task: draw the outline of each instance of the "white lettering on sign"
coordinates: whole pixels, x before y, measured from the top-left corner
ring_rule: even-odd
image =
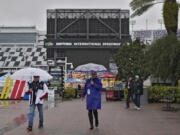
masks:
[[[119,42],[111,42],[113,43],[109,42],[102,42],[104,43],[98,42],[73,42],[75,43],[71,42],[57,42],[56,45],[59,46],[74,46],[72,45],[77,46],[121,46],[121,43]]]
[[[102,43],[103,46],[120,46],[122,44],[120,43]]]
[[[75,42],[74,45],[77,46],[101,46],[101,43],[87,42]]]
[[[55,44],[58,46],[71,46],[73,44],[70,42],[60,42]]]

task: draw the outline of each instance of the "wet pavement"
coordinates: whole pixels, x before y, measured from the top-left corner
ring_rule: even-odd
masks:
[[[27,121],[27,115],[29,108],[29,102],[27,101],[6,101],[2,100],[4,101],[0,101],[0,135],[2,135],[7,132],[12,130],[20,126],[21,125],[25,124]],[[56,107],[57,102],[46,102],[44,105],[44,111],[45,111],[52,108]],[[37,109],[35,113],[36,114],[38,114]]]
[[[29,133],[26,132],[27,121],[26,116],[28,112],[28,102],[24,101],[19,103],[11,104],[3,109],[0,107],[0,129],[6,129],[4,135],[89,135],[93,134],[98,135],[180,135],[180,111],[176,112],[168,112],[162,111],[163,104],[149,104],[143,105],[142,109],[139,111],[134,110],[132,104],[130,109],[125,109],[125,103],[122,101],[110,102],[106,102],[103,96],[102,106],[102,110],[99,111],[99,119],[100,123],[99,128],[96,128],[92,131],[89,130],[89,125],[87,113],[85,109],[85,101],[83,102],[79,99],[68,101],[60,102],[57,104],[47,102],[44,106],[45,111],[44,112],[44,129],[38,130],[38,116],[36,112],[36,114],[34,123],[33,132]]]

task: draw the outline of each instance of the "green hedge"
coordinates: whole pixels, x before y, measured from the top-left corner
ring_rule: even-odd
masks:
[[[127,88],[123,88],[124,95],[124,99],[126,99],[127,98],[128,90]]]
[[[166,97],[170,94],[174,92],[172,91],[175,91],[175,95],[180,96],[180,88],[171,86],[150,86],[148,90],[148,98],[149,102],[160,102],[160,100],[165,98]],[[178,99],[177,102],[180,103],[180,99]],[[174,98],[173,100],[175,100]]]
[[[55,84],[51,84],[50,87],[60,87],[61,86],[59,82],[59,84],[57,83]]]
[[[180,97],[180,87],[178,87],[177,92],[177,96]],[[177,101],[177,103],[180,103],[180,98],[178,98]]]
[[[75,89],[71,88],[65,88],[64,91],[64,98],[70,99],[68,98],[74,98],[75,96]]]

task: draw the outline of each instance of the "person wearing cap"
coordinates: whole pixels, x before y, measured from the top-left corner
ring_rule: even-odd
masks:
[[[135,109],[140,110],[140,97],[143,93],[143,83],[140,79],[139,75],[136,75],[135,78],[136,78],[134,84],[134,90],[135,98],[134,102],[135,100],[135,106],[136,104]]]
[[[94,127],[93,120],[93,116],[94,114],[95,121],[95,125],[97,128],[99,124],[98,115],[98,111],[96,110],[101,109],[101,94],[102,86],[101,82],[97,77],[97,73],[95,72],[91,72],[91,78],[86,81],[84,89],[83,88],[82,100],[84,100],[85,95],[86,97],[86,109],[88,110],[88,114],[90,125],[90,129],[91,131]]]
[[[30,95],[29,99],[30,109],[28,116],[28,124],[27,131],[32,131],[34,116],[36,106],[38,108],[39,116],[39,126],[37,127],[42,128],[43,128],[43,100],[48,94],[48,89],[47,85],[43,82],[39,80],[41,78],[38,76],[34,76],[34,80],[32,82],[28,82],[28,89],[25,93]]]

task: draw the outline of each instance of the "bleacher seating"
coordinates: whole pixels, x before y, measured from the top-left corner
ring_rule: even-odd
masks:
[[[19,48],[13,47],[11,48],[7,47],[1,47],[0,50],[0,67],[3,68],[20,68],[32,66],[43,66],[47,65],[46,58],[46,50],[45,48],[27,47],[17,47]]]
[[[36,41],[36,33],[0,33],[0,43],[35,43]]]

